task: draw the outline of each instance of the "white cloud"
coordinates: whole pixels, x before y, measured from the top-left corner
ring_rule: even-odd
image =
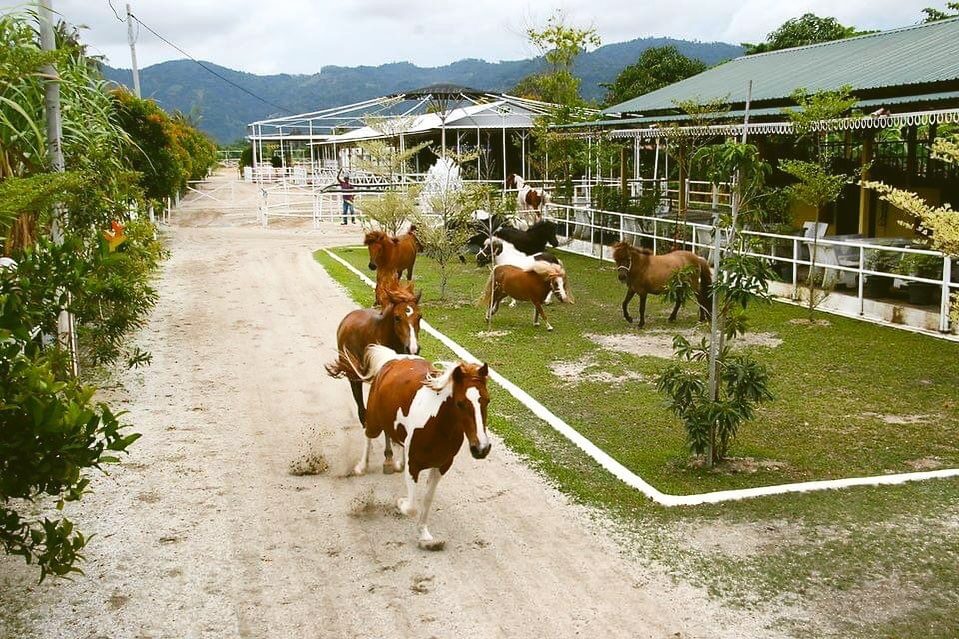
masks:
[[[325,65],[355,66],[407,60],[423,66],[441,65],[466,57],[494,60],[525,58],[533,53],[523,34],[528,25],[541,24],[555,8],[563,9],[570,23],[595,25],[606,43],[646,36],[666,36],[707,41],[759,41],[785,20],[808,12],[834,16],[844,23],[874,30],[915,23],[931,0],[848,0],[842,4],[831,0],[782,1],[744,0],[734,6],[702,0],[641,1],[599,0],[560,3],[555,0],[477,0],[467,3],[426,0],[342,0],[338,2],[299,0],[234,0],[227,2],[208,0],[132,0],[133,12],[162,35],[199,58],[254,73],[314,73]],[[117,20],[107,0],[54,0],[54,7],[72,23],[88,25],[82,39],[115,66],[130,66],[125,23]],[[182,56],[141,28],[136,49],[141,67]],[[124,18],[124,0],[112,0],[117,12]]]

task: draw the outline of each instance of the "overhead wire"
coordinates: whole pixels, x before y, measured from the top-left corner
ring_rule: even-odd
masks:
[[[250,96],[268,105],[288,114],[294,114],[295,110],[278,104],[261,96],[241,85],[231,80],[199,60],[194,56],[159,33],[147,24],[134,13],[130,12],[130,16],[137,24],[137,36],[138,38],[140,25],[160,40],[186,57],[212,75]],[[124,22],[117,12],[112,3],[112,0],[107,1],[118,21]]]

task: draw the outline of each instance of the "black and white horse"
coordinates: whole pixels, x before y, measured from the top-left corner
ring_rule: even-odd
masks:
[[[528,255],[533,255],[543,252],[548,244],[558,248],[559,242],[557,235],[557,227],[554,222],[547,220],[542,220],[537,222],[524,231],[506,226],[502,227],[494,233],[495,236],[510,243],[520,251]]]

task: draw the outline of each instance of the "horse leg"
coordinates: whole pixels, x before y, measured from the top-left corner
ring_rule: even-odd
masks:
[[[547,328],[547,331],[553,331],[553,326],[549,322],[541,303],[534,303],[536,310],[537,316],[542,316],[544,322]],[[538,327],[539,322],[535,320],[534,325]]]
[[[428,515],[434,496],[436,488],[442,475],[438,468],[431,468],[426,470],[428,475],[420,509],[417,523],[419,535],[418,545],[421,549],[432,550],[441,550],[445,543],[434,540],[428,529],[427,524]]]
[[[632,323],[633,319],[630,315],[628,311],[628,306],[631,301],[635,295],[635,293],[632,288],[628,288],[626,296],[622,304],[622,309],[624,317],[627,322]]]
[[[383,474],[392,474],[396,468],[393,460],[394,455],[393,454],[391,438],[389,434],[385,431],[383,432],[384,440],[384,453]]]
[[[364,440],[363,449],[360,461],[356,465],[353,470],[355,475],[359,476],[364,475],[367,469],[369,457],[373,442],[376,438],[378,434],[371,437],[364,431]]]
[[[416,483],[413,478],[407,462],[407,467],[404,476],[407,489],[407,497],[402,497],[397,500],[397,508],[400,513],[408,516],[416,513]]]
[[[362,382],[350,380],[351,391],[355,402],[357,406],[358,418],[362,427],[365,427],[366,415],[366,411],[363,399]]]
[[[678,298],[675,304],[674,308],[668,319],[671,322],[675,322],[679,310],[683,302]]]
[[[643,328],[645,325],[645,315],[646,309],[647,293],[643,292],[644,293],[640,293],[640,320],[638,326],[639,328]]]

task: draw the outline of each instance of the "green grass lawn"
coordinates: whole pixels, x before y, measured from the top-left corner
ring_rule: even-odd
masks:
[[[563,256],[576,296],[576,305],[547,307],[555,332],[533,327],[531,305],[503,306],[493,321],[494,336],[487,335],[483,311],[474,304],[482,292],[488,271],[469,265],[453,265],[447,301],[439,301],[437,267],[424,257],[419,260],[415,279],[424,292],[422,307],[425,319],[520,386],[620,462],[664,492],[684,494],[768,484],[909,471],[932,465],[959,466],[959,344],[829,315],[827,326],[792,323],[805,317],[805,310],[782,304],[759,305],[751,311],[751,330],[783,341],[778,347],[752,347],[753,354],[769,368],[775,400],[762,406],[755,420],[743,427],[730,455],[756,461],[744,469],[709,472],[690,466],[681,423],[665,409],[663,396],[655,390],[654,381],[669,360],[602,349],[588,335],[630,335],[639,346],[647,339],[669,340],[672,329],[691,330],[698,327],[693,307],[682,310],[674,326],[665,321],[669,310],[658,298],[649,297],[647,327],[641,331],[623,321],[619,308],[624,292],[611,265],[580,256]],[[555,376],[550,364],[573,362],[588,375],[584,382]],[[366,269],[366,249],[342,249],[337,252],[357,268]],[[373,298],[370,289],[354,288],[355,297],[365,305]],[[622,381],[608,382],[597,376],[604,372]]]
[[[427,320],[527,391],[610,454],[662,490],[681,494],[794,481],[914,470],[909,461],[934,458],[944,465],[957,465],[959,345],[824,314],[830,326],[809,326],[789,322],[804,317],[802,310],[778,303],[752,310],[752,330],[776,334],[783,342],[776,348],[757,348],[754,352],[770,369],[776,397],[741,433],[730,454],[780,462],[778,469],[745,473],[701,471],[689,468],[682,427],[664,408],[662,398],[648,381],[570,383],[552,375],[550,362],[590,360],[587,372],[639,373],[651,379],[667,361],[601,350],[585,334],[614,335],[639,332],[621,319],[619,306],[624,292],[609,264],[564,254],[577,302],[575,306],[548,308],[555,332],[533,328],[529,305],[501,309],[492,328],[508,334],[483,338],[487,326],[474,302],[480,295],[487,272],[470,265],[454,265],[447,302],[439,302],[435,264],[419,257],[415,276],[424,291],[423,312]],[[959,636],[959,480],[952,479],[889,487],[865,488],[781,496],[689,508],[665,509],[621,483],[509,396],[492,388],[491,425],[507,445],[575,501],[603,509],[623,535],[624,544],[639,556],[655,561],[732,604],[784,611],[794,603],[804,607],[799,617],[785,612],[781,624],[798,636]],[[372,290],[320,250],[316,258],[363,306],[372,303]],[[650,297],[646,332],[669,328],[663,303]],[[365,271],[366,249],[338,249],[338,255]],[[424,336],[424,355],[436,359],[451,357],[437,341]],[[681,312],[675,329],[690,329],[695,325],[692,307]],[[895,416],[908,423],[890,424],[878,416]]]

